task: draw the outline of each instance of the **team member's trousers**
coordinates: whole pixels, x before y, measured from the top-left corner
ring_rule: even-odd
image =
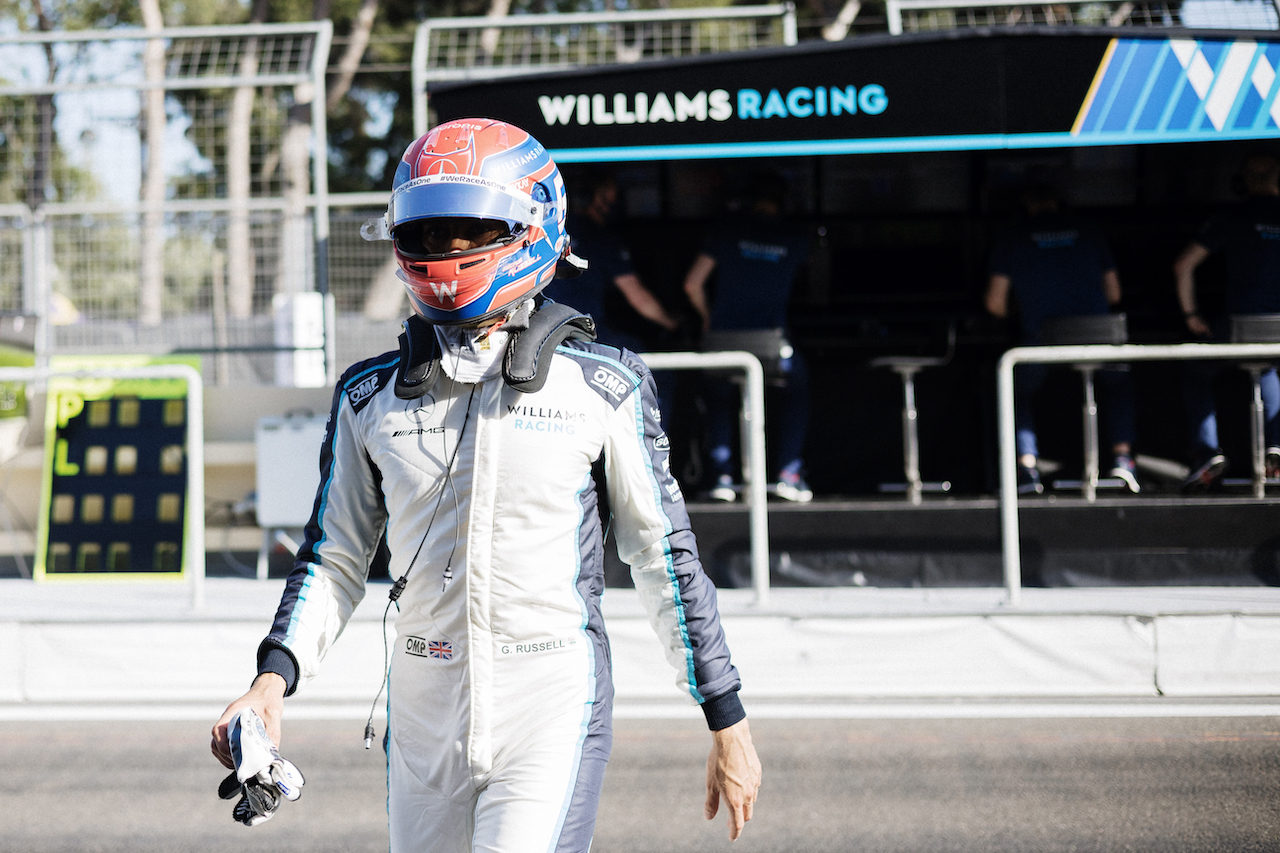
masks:
[[[1183,393],[1193,440],[1192,457],[1193,463],[1220,447],[1213,383],[1218,374],[1228,367],[1239,371],[1238,366],[1209,361],[1188,361],[1183,368]],[[1275,369],[1261,373],[1260,388],[1264,411],[1264,441],[1268,447],[1280,446],[1280,382]],[[1241,410],[1245,408],[1245,402],[1241,401]]]
[[[1136,425],[1133,382],[1129,370],[1101,369],[1095,373],[1095,386],[1100,415],[1104,449],[1108,450],[1118,444],[1133,444],[1135,437]],[[1015,418],[1016,447],[1019,455],[1039,456],[1034,420],[1035,397],[1044,384],[1050,369],[1050,364],[1019,364],[1014,371]]]
[[[797,351],[790,360],[786,374],[786,384],[782,387],[768,389],[771,404],[767,410],[773,422],[774,440],[770,444],[775,472],[797,467],[802,461],[809,420],[809,380],[807,364],[802,354]],[[713,472],[716,476],[727,475],[738,477],[740,470],[735,470],[733,460],[734,439],[739,429],[741,402],[740,392],[736,385],[725,379],[711,379],[704,386],[707,403],[707,435]]]

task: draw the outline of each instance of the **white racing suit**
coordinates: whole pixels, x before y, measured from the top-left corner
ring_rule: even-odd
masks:
[[[385,529],[393,579],[408,574],[396,621],[389,690],[388,756],[391,851],[525,853],[588,850],[611,739],[612,684],[609,646],[600,611],[604,534],[610,518],[620,557],[626,563],[682,690],[704,708],[711,729],[724,728],[744,717],[737,693],[740,685],[719,621],[714,587],[701,569],[679,486],[669,472],[668,442],[660,427],[655,387],[645,365],[629,351],[574,341],[556,348],[541,391],[520,394],[498,377],[470,386],[441,375],[427,395],[407,401],[393,393],[400,353],[389,353],[349,368],[337,386],[321,458],[321,482],[312,518],[271,631],[259,650],[259,669],[284,674],[290,693],[316,674],[322,658],[365,593],[369,565]]]

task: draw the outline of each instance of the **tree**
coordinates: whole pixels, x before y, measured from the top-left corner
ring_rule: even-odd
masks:
[[[144,50],[144,72],[146,81],[154,87],[143,91],[143,122],[146,144],[146,167],[143,185],[144,212],[139,262],[140,271],[139,318],[142,326],[158,326],[161,321],[161,304],[164,287],[164,215],[162,209],[166,194],[164,151],[166,117],[164,89],[159,87],[165,76],[165,51],[163,41],[157,38],[148,41]],[[160,32],[164,24],[158,0],[139,0],[146,29],[151,32]]]
[[[255,87],[241,86],[234,90],[228,118],[227,170],[227,196],[232,205],[228,227],[228,301],[232,317],[246,318],[252,315],[254,280],[254,260],[250,235],[250,221],[247,203],[250,196],[250,138]],[[256,74],[258,67],[257,39],[250,39],[241,57],[237,72],[241,77]],[[254,0],[249,24],[265,23],[268,16],[269,0]]]

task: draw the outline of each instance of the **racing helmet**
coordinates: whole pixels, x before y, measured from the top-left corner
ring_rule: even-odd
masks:
[[[566,199],[561,173],[544,147],[532,136],[509,122],[470,117],[441,124],[408,146],[396,170],[385,225],[394,244],[394,253],[414,311],[434,325],[475,325],[501,315],[541,291],[556,276],[558,260],[571,254],[565,229]],[[448,236],[462,233],[471,247],[459,251],[448,248]]]

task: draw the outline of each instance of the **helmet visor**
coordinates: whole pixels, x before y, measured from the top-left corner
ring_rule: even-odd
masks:
[[[389,205],[389,220],[393,232],[404,223],[419,219],[439,217],[465,217],[475,219],[501,219],[513,225],[542,226],[546,212],[546,205],[535,201],[531,196],[482,177],[467,175],[428,175],[407,182],[396,189]]]
[[[440,258],[453,253],[470,253],[477,250],[483,250],[507,243],[513,236],[512,228],[506,220],[496,219],[479,219],[467,217],[434,217],[407,222],[393,231],[393,239],[400,254],[412,260],[427,260]],[[524,230],[522,226],[517,226],[520,232]]]

